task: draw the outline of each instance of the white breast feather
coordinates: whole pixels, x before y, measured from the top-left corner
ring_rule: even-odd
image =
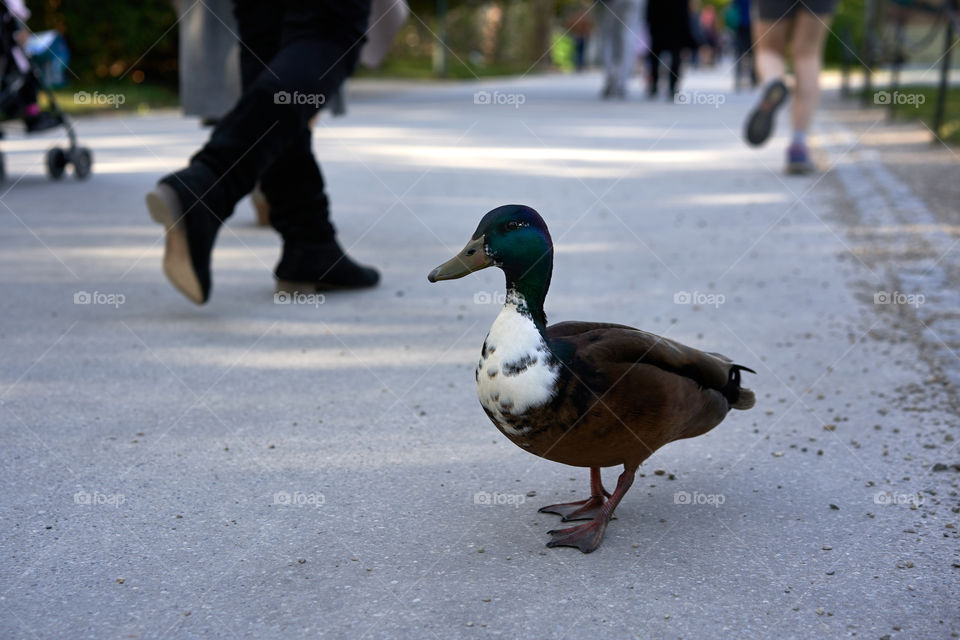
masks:
[[[509,297],[493,324],[486,339],[487,356],[479,362],[477,373],[477,392],[480,401],[504,430],[515,435],[521,435],[526,430],[510,424],[510,415],[521,416],[526,410],[546,404],[552,397],[557,376],[557,368],[550,363],[549,351],[533,320],[519,312],[516,299]]]

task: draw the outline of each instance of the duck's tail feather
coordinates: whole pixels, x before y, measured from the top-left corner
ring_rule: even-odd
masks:
[[[756,403],[756,394],[750,389],[741,387],[741,371],[745,371],[756,374],[756,372],[749,368],[741,365],[733,364],[730,369],[728,382],[722,391],[723,395],[727,398],[730,408],[741,410],[747,410],[753,407]]]

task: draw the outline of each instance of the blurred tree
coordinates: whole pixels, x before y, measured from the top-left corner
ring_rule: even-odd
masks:
[[[120,0],[27,0],[26,4],[33,14],[27,25],[34,31],[56,29],[63,34],[71,50],[70,68],[85,82],[127,78],[136,83],[145,82],[177,88],[178,31],[174,26],[178,18],[171,0],[141,0],[137,2]]]

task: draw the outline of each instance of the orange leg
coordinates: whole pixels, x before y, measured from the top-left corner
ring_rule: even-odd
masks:
[[[548,531],[552,539],[547,543],[547,547],[566,546],[575,547],[585,553],[590,553],[599,547],[604,535],[606,527],[613,515],[614,510],[632,485],[638,464],[626,465],[623,473],[619,476],[617,486],[611,497],[598,510],[595,517],[589,522],[565,529]]]
[[[598,514],[605,501],[611,494],[606,491],[602,485],[600,469],[596,467],[591,467],[591,497],[585,500],[574,502],[550,505],[540,508],[538,512],[556,514],[562,516],[562,521],[591,520]]]

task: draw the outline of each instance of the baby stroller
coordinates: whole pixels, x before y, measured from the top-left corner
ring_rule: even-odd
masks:
[[[46,168],[51,179],[60,179],[68,166],[72,166],[75,177],[79,179],[87,178],[92,170],[92,155],[89,148],[78,146],[75,132],[69,117],[62,111],[33,58],[28,56],[17,41],[16,34],[22,27],[17,17],[8,7],[7,2],[0,0],[0,117],[6,120],[22,116],[28,135],[64,126],[69,140],[69,148],[54,147],[46,153]],[[41,92],[49,99],[50,111],[39,111],[36,102],[37,92]],[[0,152],[0,182],[5,178],[5,165],[2,152]]]

